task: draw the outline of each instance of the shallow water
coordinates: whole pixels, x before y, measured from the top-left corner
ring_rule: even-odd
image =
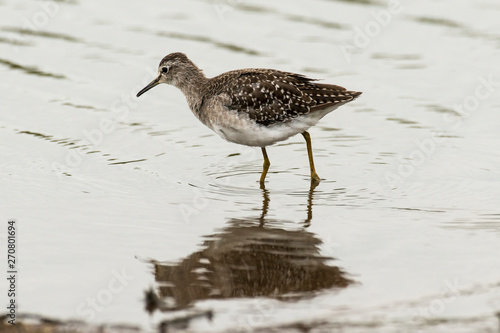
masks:
[[[287,1],[286,5],[261,1],[192,1],[172,2],[68,1],[48,2],[6,0],[0,1],[0,136],[1,220],[16,219],[19,226],[19,310],[61,318],[77,318],[99,323],[125,322],[149,329],[160,321],[186,317],[191,332],[258,329],[292,331],[299,325],[314,327],[317,332],[415,331],[494,332],[498,324],[494,314],[500,310],[500,150],[500,67],[500,6],[493,0],[400,1],[400,7],[389,7],[385,1]],[[159,59],[173,51],[183,51],[211,76],[236,68],[268,67],[301,73],[363,92],[361,98],[333,112],[311,130],[317,171],[324,180],[316,187],[310,185],[306,149],[300,135],[268,149],[271,163],[265,190],[257,185],[262,163],[259,149],[226,143],[193,118],[181,93],[172,87],[159,86],[137,100],[134,95],[154,76]],[[151,289],[160,299],[152,318],[144,309],[144,294]]]

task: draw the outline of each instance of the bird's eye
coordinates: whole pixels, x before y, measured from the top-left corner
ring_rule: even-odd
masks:
[[[165,66],[161,68],[161,72],[164,73],[168,73],[169,69],[169,68]]]

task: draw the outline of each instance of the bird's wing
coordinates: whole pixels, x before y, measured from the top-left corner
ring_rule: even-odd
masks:
[[[250,118],[258,123],[266,126],[279,122],[284,122],[310,112],[311,108],[316,103],[308,95],[303,93],[298,87],[299,81],[312,81],[302,76],[289,73],[262,69],[234,71],[231,76],[224,85],[224,91],[220,93],[226,93],[228,97],[226,106],[230,109],[246,113]]]
[[[345,88],[340,86],[328,84],[314,83],[308,83],[301,87],[301,91],[311,97],[315,101],[315,105],[311,108],[311,112],[323,110],[332,107],[336,105],[339,106],[346,103],[351,101],[363,93],[354,91],[349,91]]]
[[[228,95],[226,106],[230,109],[245,113],[253,120],[260,124],[268,126],[277,123],[284,122],[315,111],[324,109],[334,105],[347,102],[356,97],[341,86],[314,83],[314,80],[299,74],[263,69],[246,69],[226,73],[219,77],[221,79],[215,81],[219,93]]]

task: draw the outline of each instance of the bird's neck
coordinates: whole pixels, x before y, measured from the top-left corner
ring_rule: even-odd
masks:
[[[207,81],[208,80],[205,76],[202,71],[193,64],[193,66],[189,68],[183,73],[181,78],[176,82],[175,86],[181,90],[184,94],[187,100],[189,106],[193,112],[198,112],[203,102],[204,88]]]

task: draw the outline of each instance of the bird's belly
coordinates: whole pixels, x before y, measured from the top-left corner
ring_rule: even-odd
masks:
[[[265,126],[250,121],[242,123],[234,123],[229,126],[213,125],[212,127],[214,131],[226,140],[231,142],[249,146],[265,147],[286,139],[297,134],[305,131],[316,123],[317,119],[312,119],[308,117],[300,117],[291,121]]]

